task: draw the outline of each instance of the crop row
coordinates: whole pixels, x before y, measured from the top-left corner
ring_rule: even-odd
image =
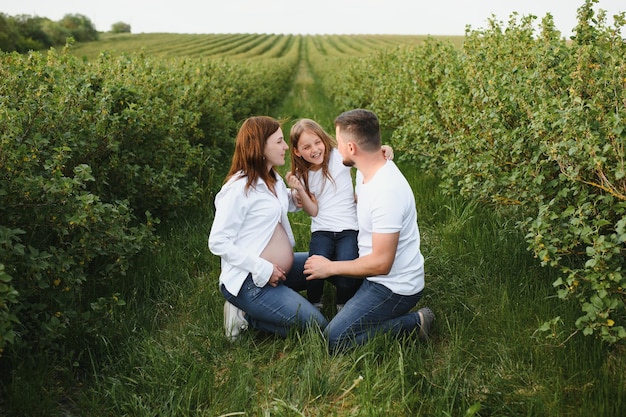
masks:
[[[162,217],[196,205],[212,191],[216,171],[223,169],[222,156],[229,153],[237,123],[251,114],[265,113],[283,98],[302,59],[315,60],[316,55],[304,55],[309,49],[322,56],[359,56],[388,47],[396,42],[390,37],[312,36],[235,34],[211,35],[144,34],[106,36],[102,41],[68,46],[60,52],[0,55],[0,131],[0,192],[2,196],[0,232],[0,350],[7,346],[32,347],[35,340],[43,346],[61,348],[70,335],[83,335],[86,341],[105,330],[112,311],[123,303],[115,291],[115,280],[126,271],[134,256],[155,244],[156,225]],[[402,42],[413,42],[418,38],[402,37]]]
[[[113,54],[142,52],[148,55],[158,55],[164,57],[202,57],[261,58],[278,57],[287,54],[287,47],[295,47],[302,42],[312,42],[321,55],[340,57],[357,56],[395,47],[401,44],[416,44],[424,40],[424,36],[372,35],[294,35],[272,34],[205,34],[201,35],[183,34],[110,34],[103,35],[101,41],[76,44],[72,52],[76,55],[90,59],[97,57],[103,50]]]
[[[482,201],[507,211],[526,234],[529,248],[543,266],[554,268],[559,275],[554,284],[558,296],[579,303],[581,316],[567,328],[598,336],[610,343],[626,339],[626,122],[626,45],[620,32],[626,21],[623,13],[608,27],[604,13],[595,15],[589,0],[578,11],[579,20],[572,42],[563,40],[549,15],[542,20],[540,33],[535,32],[534,17],[512,18],[508,25],[493,20],[487,29],[468,32],[462,49],[432,38],[417,48],[402,48],[357,60],[341,72],[326,76],[322,67],[318,70],[340,108],[367,107],[376,111],[393,134],[392,143],[399,153],[440,178],[448,193]],[[547,331],[560,326],[560,317],[555,317],[541,327]]]
[[[222,60],[148,57],[144,54],[119,55],[104,53],[89,62],[76,57],[67,48],[60,53],[0,54],[0,194],[0,354],[8,344],[16,351],[38,347],[48,350],[66,349],[78,352],[94,337],[105,333],[117,308],[124,303],[114,289],[137,253],[151,249],[157,243],[156,226],[166,216],[181,215],[186,209],[210,205],[206,200],[216,185],[213,178],[220,177],[239,121],[251,114],[266,113],[285,96],[298,63],[297,51],[272,60],[271,65],[263,61],[229,63]]]

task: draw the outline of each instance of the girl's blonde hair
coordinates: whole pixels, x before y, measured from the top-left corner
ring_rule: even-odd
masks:
[[[323,161],[321,167],[323,176],[327,178],[334,183],[334,181],[329,171],[329,162],[331,150],[337,146],[336,140],[331,136],[316,122],[310,119],[301,119],[292,126],[290,131],[291,151],[291,170],[292,174],[302,181],[308,195],[311,196],[308,181],[308,174],[312,164],[307,161],[303,158],[296,155],[296,150],[298,146],[298,142],[301,136],[305,132],[309,132],[314,134],[320,138],[324,144],[325,148]]]

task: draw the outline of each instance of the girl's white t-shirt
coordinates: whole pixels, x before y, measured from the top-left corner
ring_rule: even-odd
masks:
[[[311,218],[311,232],[320,231],[326,231],[339,232],[345,230],[358,230],[354,189],[350,168],[343,164],[343,158],[335,147],[330,151],[329,164],[329,172],[334,181],[324,176],[321,169],[316,171],[309,171],[309,189],[316,196],[318,207],[318,215]]]

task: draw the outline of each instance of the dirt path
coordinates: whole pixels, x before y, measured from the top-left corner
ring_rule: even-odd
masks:
[[[298,69],[294,78],[292,87],[285,99],[277,111],[278,117],[287,119],[286,125],[289,129],[293,121],[302,118],[310,118],[318,122],[328,130],[332,127],[334,119],[338,113],[332,100],[326,95],[321,87],[320,82],[312,71],[309,63],[306,43],[302,43],[300,46]]]

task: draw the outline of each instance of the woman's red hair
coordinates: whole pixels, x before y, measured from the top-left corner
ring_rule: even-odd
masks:
[[[246,187],[246,192],[250,187],[254,188],[259,178],[262,179],[273,192],[277,179],[277,175],[273,169],[268,171],[264,156],[264,151],[267,139],[279,129],[281,125],[279,121],[269,116],[256,116],[248,118],[244,121],[237,135],[235,143],[235,148],[230,169],[226,177],[225,182],[235,175],[240,175],[247,178]]]

